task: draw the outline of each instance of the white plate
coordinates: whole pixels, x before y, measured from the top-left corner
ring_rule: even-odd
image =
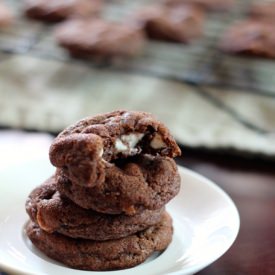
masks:
[[[173,241],[165,251],[156,257],[152,257],[144,263],[133,268],[120,271],[104,272],[108,274],[136,275],[145,274],[155,275],[164,274],[192,274],[202,269],[217,259],[228,250],[236,238],[239,228],[239,217],[238,212],[234,204],[227,194],[209,180],[187,169],[179,167],[182,180],[182,188],[180,194],[169,203],[167,208],[173,218],[174,224],[174,230]],[[2,171],[0,177],[0,269],[11,273],[28,274],[55,274],[62,275],[87,274],[87,271],[81,271],[68,268],[48,258],[34,248],[24,234],[24,225],[28,218],[24,209],[24,203],[30,191],[54,172],[53,168],[49,164],[49,160],[37,160],[8,170]],[[101,272],[89,272],[94,275],[103,273]]]

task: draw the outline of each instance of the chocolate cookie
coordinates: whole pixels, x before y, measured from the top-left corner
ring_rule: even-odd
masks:
[[[11,25],[14,19],[14,17],[11,11],[7,6],[2,3],[0,3],[0,25],[1,29],[3,27],[7,27]]]
[[[80,238],[96,240],[118,239],[136,233],[160,222],[164,209],[153,211],[146,210],[133,216],[119,215],[107,215],[98,213],[91,210],[86,210],[81,208],[65,197],[61,197],[59,192],[56,189],[56,182],[54,177],[52,177],[43,184],[32,191],[27,200],[26,205],[26,210],[30,217],[40,228],[49,233],[57,232],[73,238]]]
[[[140,30],[132,26],[120,23],[106,21],[98,19],[88,19],[84,20],[78,19],[65,22],[56,28],[55,33],[56,38],[59,45],[67,49],[72,56],[81,57],[87,57],[92,56],[98,58],[120,56],[134,56],[140,53],[144,45],[145,41],[144,33]]]
[[[166,0],[162,1],[167,5],[172,6],[177,6],[183,4],[194,4],[199,6],[206,10],[213,11],[226,11],[230,9],[234,6],[235,2],[235,0]]]
[[[171,243],[173,229],[172,226],[172,220],[168,214],[164,214],[160,223],[143,231],[127,237],[116,240],[102,241],[96,241],[80,239],[75,239],[69,238],[57,233],[49,234],[42,230],[34,223],[28,222],[26,229],[26,233],[34,245],[40,250],[50,257],[63,263],[73,268],[87,270],[112,270],[132,267],[141,263],[147,259],[154,251],[162,251]]]
[[[203,25],[204,19],[204,15],[201,9],[193,5],[166,6],[160,5],[156,5],[154,6],[148,7],[142,10],[136,14],[136,20],[140,26],[142,26],[146,32],[149,38],[158,40],[162,40],[174,42],[186,43],[202,35]]]
[[[257,19],[262,20],[268,21],[275,22],[275,1],[272,2],[256,3],[251,6],[249,12],[250,17]]]
[[[140,155],[124,162],[122,161],[105,169],[105,181],[96,184],[92,187],[85,187],[77,184],[73,184],[59,168],[57,171],[57,187],[61,194],[65,195],[81,207],[94,210],[99,212],[111,214],[119,214],[124,212],[128,215],[132,215],[146,209],[155,210],[161,208],[179,192],[180,186],[180,178],[175,161],[170,158],[158,156]]]
[[[39,20],[51,22],[58,22],[71,17],[88,17],[99,13],[102,9],[103,1],[101,0],[27,0],[26,3],[25,12],[28,17]]]
[[[50,159],[53,165],[62,169],[62,173],[74,184],[91,187],[96,186],[99,188],[100,184],[104,183],[106,176],[106,171],[108,171],[108,178],[112,177],[112,173],[118,174],[120,172],[115,168],[116,164],[116,160],[142,154],[149,154],[154,156],[173,157],[179,156],[181,152],[173,137],[163,123],[156,120],[151,114],[143,112],[125,111],[115,111],[109,113],[83,119],[61,132],[54,141],[50,149]],[[158,164],[170,166],[171,171],[167,170],[167,174],[175,176],[176,168],[174,163],[164,158],[158,158]],[[128,172],[129,168],[127,168],[127,173],[131,173],[132,178],[139,179],[142,166],[139,170],[136,166],[132,172]],[[124,182],[123,173],[120,173],[121,180]],[[149,168],[147,163],[145,169]],[[178,177],[176,177],[176,182],[178,181]],[[138,173],[136,177],[134,173]]]
[[[274,25],[267,22],[252,20],[247,20],[235,24],[227,31],[222,41],[220,46],[223,51],[234,54],[240,54],[258,56],[271,58],[275,58],[275,40]]]

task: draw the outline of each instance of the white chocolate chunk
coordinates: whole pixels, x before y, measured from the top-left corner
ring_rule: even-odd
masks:
[[[128,147],[119,139],[118,138],[115,142],[115,148],[117,152],[123,152],[128,150]]]
[[[99,157],[102,157],[103,155],[103,151],[104,153],[103,148],[101,148],[99,152]]]
[[[122,135],[120,138],[116,139],[115,144],[115,148],[117,153],[125,153],[131,155],[135,154],[139,151],[137,150],[139,149],[135,148],[139,141],[143,138],[144,134],[140,133],[133,133],[126,135]]]
[[[122,135],[121,137],[121,141],[122,139],[123,143],[129,145],[130,149],[133,149],[142,138],[143,138],[144,134],[140,133],[134,133],[136,134]]]
[[[166,143],[163,140],[161,136],[162,135],[156,134],[152,140],[151,139],[150,146],[154,149],[161,149],[167,147]]]

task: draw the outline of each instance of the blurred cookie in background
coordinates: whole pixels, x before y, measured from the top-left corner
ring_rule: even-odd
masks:
[[[115,22],[110,22],[99,19],[72,19],[60,24],[55,30],[55,36],[59,45],[67,49],[72,56],[77,57],[89,57],[87,56],[100,57],[129,56],[135,56],[141,52],[145,43],[145,36],[143,31],[133,26]]]
[[[8,8],[5,4],[0,2],[0,28],[7,27],[11,25],[12,24],[14,20],[14,16],[12,12],[9,7]]]
[[[201,6],[204,9],[208,11],[225,11],[230,10],[233,6],[234,8],[235,0],[163,0],[163,3],[169,6],[175,6],[183,4],[193,4]]]
[[[275,21],[275,1],[272,2],[256,3],[251,6],[248,12],[249,16],[255,18],[255,19],[271,21]]]
[[[43,21],[52,22],[58,22],[66,19],[72,17],[88,17],[99,14],[102,9],[103,5],[103,0],[26,0],[25,7],[25,14],[30,18]]]
[[[134,15],[134,22],[140,27],[144,29],[147,35],[151,39],[160,40],[173,42],[184,43],[188,43],[193,40],[199,37],[203,34],[204,12],[198,6],[192,5],[182,4],[175,7],[173,6],[168,6],[160,5],[150,6],[139,11]]]
[[[245,55],[262,57],[271,58],[275,58],[275,38],[274,25],[267,23],[267,22],[248,19],[243,21],[236,23],[228,29],[223,38],[220,45],[221,50],[228,53],[233,54],[241,54]]]

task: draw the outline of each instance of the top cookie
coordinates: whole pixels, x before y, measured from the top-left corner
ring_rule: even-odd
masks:
[[[50,151],[50,159],[53,165],[59,168],[63,168],[70,180],[74,182],[79,178],[82,185],[92,186],[98,182],[104,181],[104,171],[106,167],[112,165],[116,160],[139,154],[147,154],[165,156],[173,158],[180,155],[181,151],[165,125],[154,118],[151,114],[143,112],[125,111],[121,110],[86,118],[69,127],[60,133],[51,146]]]
[[[90,16],[96,14],[101,10],[103,2],[102,0],[27,0],[26,3],[25,12],[28,17],[39,20],[53,22],[57,22],[61,21],[70,17],[85,17]]]

